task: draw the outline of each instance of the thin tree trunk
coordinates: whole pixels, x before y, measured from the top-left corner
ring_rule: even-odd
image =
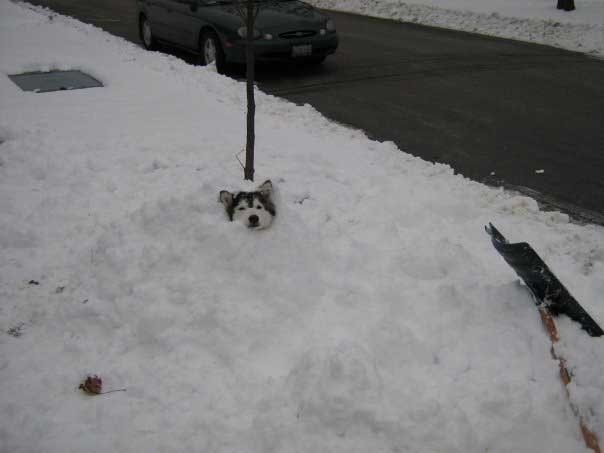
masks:
[[[246,159],[244,171],[244,180],[254,181],[254,154],[255,132],[255,108],[254,91],[255,63],[254,50],[253,46],[254,42],[254,5],[253,0],[247,0],[247,23],[246,52],[247,104],[247,129],[246,152]]]
[[[575,10],[575,7],[574,0],[558,0],[557,5],[557,9],[562,9],[566,11],[571,11]]]

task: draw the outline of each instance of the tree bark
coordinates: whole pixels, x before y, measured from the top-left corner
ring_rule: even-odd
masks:
[[[246,87],[247,95],[247,128],[246,151],[246,159],[244,171],[244,180],[254,181],[254,156],[255,134],[255,110],[254,87],[255,70],[254,41],[254,27],[255,17],[253,0],[247,0],[247,9],[246,26],[247,30],[246,45],[246,73],[247,83]]]

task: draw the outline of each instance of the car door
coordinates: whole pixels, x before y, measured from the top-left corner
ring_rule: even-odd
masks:
[[[176,35],[177,43],[182,46],[193,50],[197,50],[199,45],[199,31],[201,27],[202,20],[200,18],[200,14],[205,2],[198,0],[173,0],[174,8],[171,18]]]
[[[167,18],[167,9],[166,0],[145,0],[144,3],[145,7],[144,10],[150,23],[153,35],[157,38],[167,40],[169,35],[169,28]]]
[[[177,14],[180,2],[177,0],[154,0],[158,5],[158,12],[161,13],[157,20],[161,25],[161,36],[163,39],[176,44],[180,44],[179,39],[179,34],[177,18],[178,14]]]

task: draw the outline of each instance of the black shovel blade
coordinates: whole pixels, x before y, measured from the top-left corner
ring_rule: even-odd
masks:
[[[485,228],[486,232],[490,235],[494,247],[525,283],[533,294],[538,305],[544,304],[553,316],[564,314],[580,324],[582,328],[595,338],[604,335],[604,331],[599,326],[568,291],[528,243],[520,243],[510,244],[505,238],[490,222]]]

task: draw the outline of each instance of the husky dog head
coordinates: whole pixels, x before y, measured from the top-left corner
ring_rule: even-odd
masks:
[[[263,229],[269,227],[276,213],[272,197],[273,190],[271,181],[267,180],[253,192],[239,192],[235,194],[222,190],[219,197],[226,210],[228,216],[231,221],[236,220],[241,222],[250,229]]]

